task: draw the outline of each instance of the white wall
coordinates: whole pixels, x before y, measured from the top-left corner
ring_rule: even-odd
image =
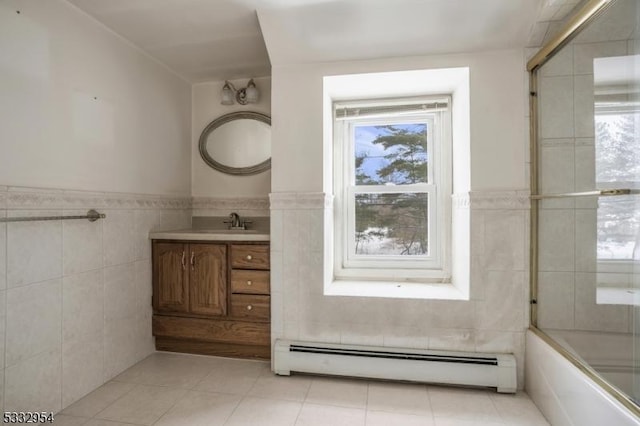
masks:
[[[0,185],[6,185],[155,194],[190,194],[190,135],[191,101],[190,85],[65,1],[59,0],[33,2],[16,0],[0,2],[0,118]]]
[[[525,158],[525,102],[522,98],[524,83],[522,50],[511,50],[487,53],[387,59],[383,60],[328,63],[305,65],[274,66],[272,76],[272,115],[273,123],[272,192],[317,191],[330,190],[323,187],[322,139],[323,131],[323,106],[322,77],[328,75],[470,66],[471,108],[471,190],[526,187],[524,162]]]
[[[524,60],[522,49],[495,52],[369,61],[277,66],[273,67],[273,137],[271,213],[272,275],[272,337],[324,342],[471,351],[491,351],[515,353],[518,361],[519,387],[524,385],[524,333],[528,325],[528,200],[526,174],[526,110]],[[470,280],[470,300],[463,301],[324,296],[323,255],[327,248],[324,241],[325,229],[331,226],[331,190],[322,176],[332,171],[324,168],[323,160],[323,108],[322,77],[328,75],[450,67],[470,67],[471,159],[471,194],[456,194],[456,208],[469,209],[471,227]]]
[[[109,380],[154,350],[151,334],[151,253],[148,232],[153,229],[188,227],[191,220],[190,173],[191,90],[190,85],[63,0],[29,1],[7,0],[0,2],[0,217],[75,214],[84,214],[92,207],[106,214],[106,218],[92,223],[79,220],[0,224],[0,402],[6,411],[58,411]]]
[[[244,106],[237,104],[230,106],[220,104],[220,94],[225,81],[210,82],[195,84],[192,89],[193,98],[192,103],[192,139],[191,150],[192,172],[192,196],[197,197],[230,198],[266,198],[271,190],[271,171],[249,176],[237,176],[225,174],[211,168],[201,158],[198,145],[200,136],[204,128],[213,120],[228,113],[240,111],[250,111],[259,112],[267,115],[271,115],[271,77],[253,78],[260,92],[259,103]],[[236,87],[245,87],[248,80],[231,80]]]

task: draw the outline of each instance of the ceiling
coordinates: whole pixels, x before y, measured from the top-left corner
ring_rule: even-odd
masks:
[[[271,65],[462,52],[520,47],[525,47],[544,0],[67,0],[133,43],[189,81],[194,82],[264,76],[271,75]]]

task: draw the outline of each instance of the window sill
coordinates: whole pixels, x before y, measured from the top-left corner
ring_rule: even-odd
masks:
[[[469,300],[469,296],[451,283],[436,284],[432,283],[408,283],[377,281],[335,280],[325,285],[324,294],[328,296],[345,296],[368,297],[417,299]]]

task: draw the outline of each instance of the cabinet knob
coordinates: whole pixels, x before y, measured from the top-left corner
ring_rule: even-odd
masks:
[[[251,310],[253,309],[252,305],[247,305],[247,308],[246,309],[250,311]]]
[[[250,286],[252,285],[252,281],[251,280],[247,280],[247,285]]]
[[[251,256],[250,254],[246,256],[247,261],[248,260],[252,260],[252,254]]]

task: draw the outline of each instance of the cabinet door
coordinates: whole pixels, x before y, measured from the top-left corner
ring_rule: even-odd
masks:
[[[226,298],[227,288],[227,266],[226,245],[222,244],[189,244],[190,254],[190,312],[197,314],[210,315],[225,315],[227,310]]]
[[[154,309],[158,311],[181,312],[188,312],[189,307],[187,251],[187,245],[178,243],[162,243],[156,242],[153,246],[153,303]]]

